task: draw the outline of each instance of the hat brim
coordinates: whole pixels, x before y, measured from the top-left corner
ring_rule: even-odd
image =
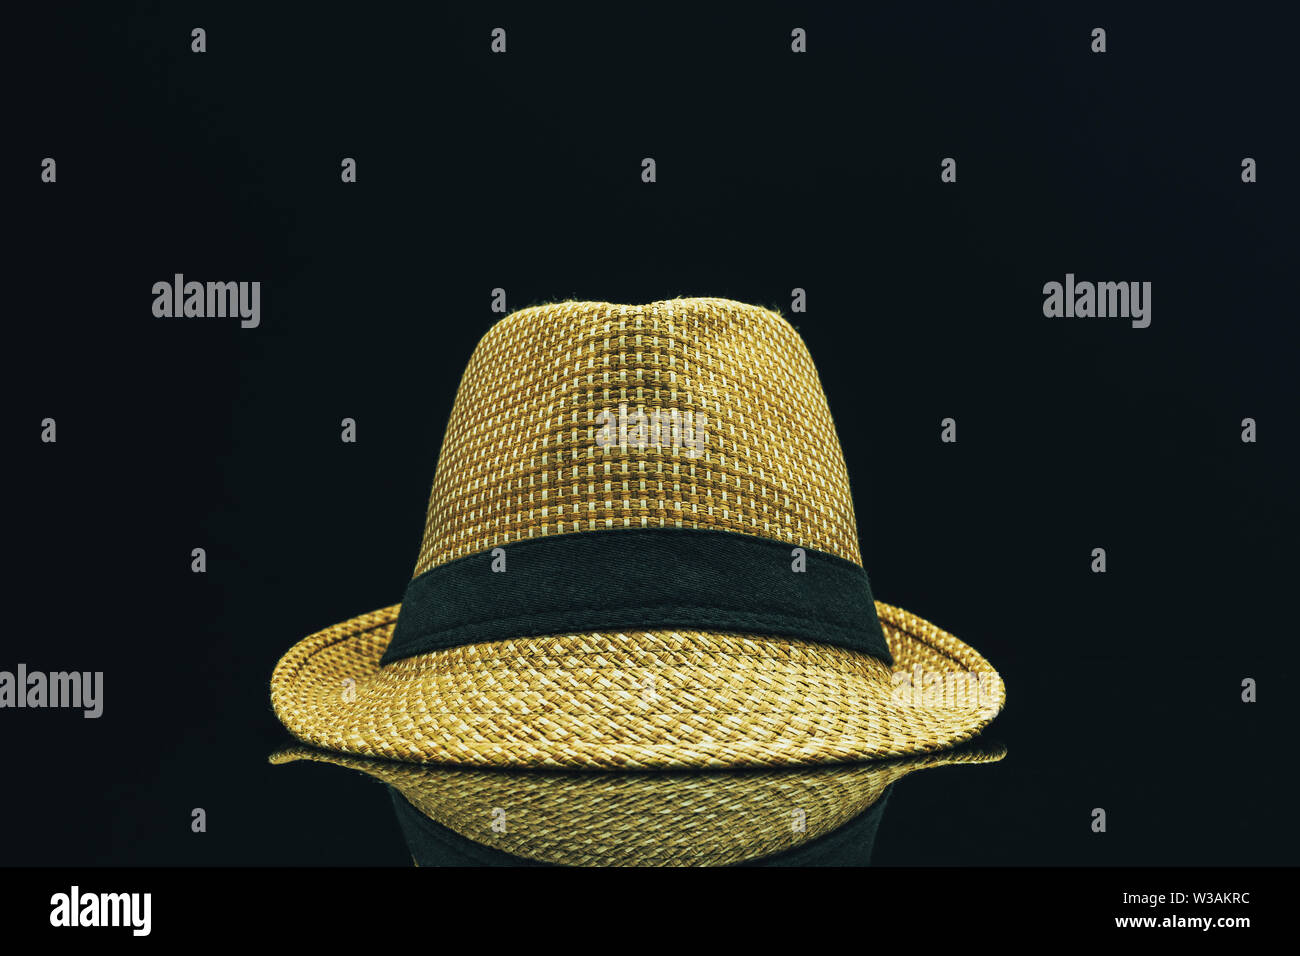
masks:
[[[417,763],[507,767],[659,769],[663,768],[750,767],[857,761],[935,752],[969,740],[991,721],[1005,703],[1004,682],[983,657],[956,637],[899,608],[876,601],[877,612],[895,662],[893,666],[843,648],[756,635],[679,630],[561,634],[463,646],[402,659],[380,667],[400,606],[394,605],[350,619],[300,640],[278,663],[271,680],[271,702],[281,722],[298,740],[330,751]]]
[[[804,855],[840,834],[856,843],[865,837],[858,821],[880,805],[892,784],[913,772],[953,764],[977,764],[1001,761],[1006,751],[999,743],[893,760],[843,765],[754,770],[663,772],[566,772],[434,767],[340,755],[303,747],[288,747],[271,755],[270,763],[320,762],[362,772],[395,790],[402,799],[394,803],[417,827],[420,865],[447,858],[447,845],[461,849],[450,857],[465,863],[526,862],[584,866],[660,865],[730,865],[780,859],[801,865]],[[869,855],[869,847],[854,847],[854,859]]]

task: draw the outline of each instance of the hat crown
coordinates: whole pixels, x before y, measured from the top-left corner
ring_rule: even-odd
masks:
[[[501,319],[479,341],[459,385],[437,466],[415,577],[441,564],[528,538],[616,528],[679,527],[737,532],[821,550],[861,565],[853,507],[842,452],[813,362],[797,332],[776,312],[724,299],[694,297],[633,306],[596,302],[569,302],[528,308]]]

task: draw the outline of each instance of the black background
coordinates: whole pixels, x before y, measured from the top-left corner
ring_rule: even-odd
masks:
[[[1259,9],[1178,7],[1151,13],[1095,4],[863,10],[795,5],[403,8],[366,4],[286,10],[212,3],[58,7],[14,22],[4,174],[10,196],[6,347],[7,607],[0,668],[105,671],[105,714],[4,710],[3,864],[405,864],[410,861],[382,787],[333,767],[266,765],[286,736],[269,707],[268,680],[277,658],[306,633],[398,600],[414,566],[435,460],[460,375],[502,286],[510,308],[570,298],[640,303],[681,295],[724,296],[789,312],[791,288],[807,289],[808,313],[792,317],[817,362],[852,475],[864,559],[876,595],[950,629],[983,652],[1008,682],[1008,706],[988,733],[1010,748],[1001,765],[918,773],[897,786],[875,846],[877,864],[1266,864],[1294,862],[1295,568],[1294,32]],[[198,280],[261,280],[263,324],[153,318],[151,285],[180,272]],[[1042,285],[1069,272],[1082,279],[1152,281],[1153,323],[1042,317]],[[508,29],[509,53],[488,52],[492,27]],[[339,442],[341,418],[357,419],[358,444]],[[1092,27],[1107,28],[1109,52],[1089,52]],[[957,418],[958,444],[938,441],[943,417]],[[43,417],[58,420],[58,444],[38,441]],[[808,29],[808,54],[789,52],[794,26]],[[958,159],[958,184],[938,180],[944,156]],[[1259,161],[1259,183],[1240,182],[1242,157]],[[207,548],[208,573],[190,573],[191,548]],[[1259,703],[1239,702],[1245,676],[1259,680]],[[43,157],[57,158],[58,184],[39,182]],[[357,184],[339,182],[342,157],[357,158]],[[209,832],[190,833],[191,808],[207,809]],[[190,53],[192,27],[207,29],[208,53]],[[1108,573],[1090,573],[1092,548],[1107,548]],[[658,183],[640,182],[642,157],[657,159]],[[1245,416],[1258,420],[1258,444],[1239,441]],[[1108,810],[1108,833],[1090,832],[1092,808]]]

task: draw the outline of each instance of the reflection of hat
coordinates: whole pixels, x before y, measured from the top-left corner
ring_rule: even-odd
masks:
[[[866,865],[889,786],[912,771],[955,763],[985,763],[1000,760],[1006,751],[998,745],[889,761],[762,770],[637,773],[445,768],[350,757],[298,746],[273,754],[270,762],[318,761],[359,770],[389,785],[406,840],[418,865],[522,865],[532,863],[601,866],[726,865],[757,861],[765,865]]]
[[[904,610],[874,601],[862,566],[854,511],[841,448],[815,368],[799,334],[774,312],[722,299],[678,299],[638,307],[576,301],[526,309],[502,319],[480,341],[462,378],[440,453],[418,560],[402,602],[337,624],[301,640],[278,663],[271,681],[271,702],[284,725],[303,742],[344,753],[426,763],[585,768],[740,767],[847,761],[931,752],[971,738],[999,712],[1006,692],[996,671],[967,644]],[[879,469],[909,468],[878,448]],[[413,415],[439,414],[418,406],[422,391],[412,383]]]

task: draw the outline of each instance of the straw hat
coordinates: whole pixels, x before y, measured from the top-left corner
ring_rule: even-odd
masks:
[[[401,603],[368,612],[304,638],[279,661],[271,679],[271,700],[278,717],[297,739],[328,750],[421,763],[590,768],[740,767],[848,761],[932,752],[971,738],[1000,711],[1006,694],[1001,679],[984,658],[956,637],[906,611],[874,600],[864,571],[844,460],[816,370],[799,334],[777,313],[727,299],[674,299],[642,306],[568,302],[525,309],[501,320],[479,341],[461,381],[439,457],[418,558]]]
[[[514,865],[538,863],[578,866],[864,865],[869,863],[874,838],[891,785],[912,772],[949,765],[998,762],[1006,753],[999,744],[907,758],[856,764],[739,771],[589,772],[447,768],[337,755],[299,746],[272,754],[270,763],[321,762],[360,771],[389,786],[403,833],[417,865]]]

